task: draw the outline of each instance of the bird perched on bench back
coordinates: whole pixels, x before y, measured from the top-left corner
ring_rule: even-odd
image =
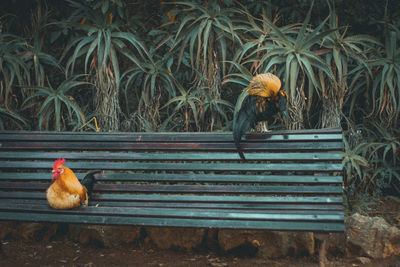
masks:
[[[53,168],[53,176],[52,183],[46,191],[46,197],[50,206],[56,209],[68,209],[78,207],[81,205],[88,206],[88,199],[92,190],[95,179],[94,174],[99,173],[99,170],[88,172],[81,182],[80,182],[72,170],[67,167],[63,166],[65,159],[59,159],[54,162]]]
[[[278,112],[282,112],[287,118],[288,116],[286,111],[287,99],[287,95],[281,88],[281,82],[278,77],[270,73],[263,74],[259,74],[252,79],[249,85],[239,98],[236,105],[233,123],[233,137],[240,157],[245,160],[245,158],[240,145],[241,138],[250,128],[254,127],[257,122],[264,121],[271,122],[273,118]]]

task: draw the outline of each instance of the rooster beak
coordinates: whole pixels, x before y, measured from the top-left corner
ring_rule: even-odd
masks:
[[[54,181],[58,178],[59,174],[54,170],[52,170],[52,174],[53,178],[52,180]]]

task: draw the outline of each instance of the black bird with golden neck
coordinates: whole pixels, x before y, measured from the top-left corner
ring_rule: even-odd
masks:
[[[279,78],[271,73],[267,73],[263,74],[259,74],[252,79],[249,85],[243,93],[245,94],[243,101],[237,101],[233,123],[233,136],[237,150],[241,158],[245,161],[245,157],[241,148],[240,142],[243,135],[251,128],[255,126],[257,122],[264,121],[271,122],[275,115],[281,112],[288,118],[288,115],[286,110],[287,102],[287,95],[281,88],[281,82]]]

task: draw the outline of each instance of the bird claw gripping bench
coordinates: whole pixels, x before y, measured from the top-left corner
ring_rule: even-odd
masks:
[[[241,160],[236,150],[231,133],[93,133],[71,132],[18,132],[0,131],[0,220],[123,225],[190,227],[250,229],[327,232],[344,232],[344,216],[342,194],[342,132],[340,128],[314,130],[280,131],[247,134],[241,142],[247,161]],[[49,207],[45,198],[45,191],[51,181],[52,164],[56,158],[65,158],[67,166],[75,172],[80,180],[88,170],[100,169],[104,172],[98,176],[89,206],[70,210],[54,210]]]

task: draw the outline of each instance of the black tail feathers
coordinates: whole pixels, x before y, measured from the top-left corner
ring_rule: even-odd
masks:
[[[248,104],[248,103],[250,99],[246,98],[243,102],[242,106],[237,115],[234,119],[233,130],[233,136],[236,148],[237,148],[240,157],[244,160],[246,160],[240,145],[241,139],[244,134],[254,125],[256,118],[254,112],[250,112],[250,108]]]
[[[87,191],[89,197],[91,197],[91,194],[93,190],[93,186],[96,181],[95,177],[94,175],[101,172],[101,170],[94,170],[89,172],[88,172],[83,179],[82,178],[81,184],[86,187]]]
[[[240,144],[242,136],[247,132],[251,125],[249,121],[249,119],[246,113],[247,112],[244,112],[240,111],[237,117],[237,120],[233,129],[233,134],[235,145],[238,151],[240,157],[245,161],[245,157],[241,148],[241,144]]]

